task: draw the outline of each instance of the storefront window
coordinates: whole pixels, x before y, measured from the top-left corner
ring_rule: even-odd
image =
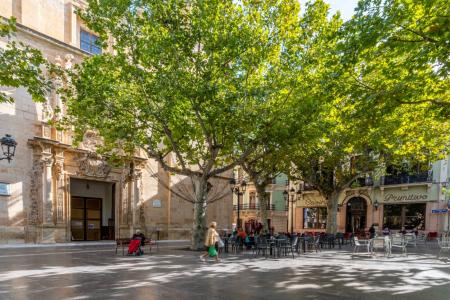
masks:
[[[304,221],[304,229],[326,229],[327,212],[327,208],[321,207],[315,207],[313,208],[305,208],[303,209]]]
[[[401,229],[403,225],[406,230],[411,230],[417,228],[420,230],[425,230],[425,221],[426,203],[415,203],[414,204],[392,205],[384,205],[384,218],[383,227],[387,227],[390,229]]]

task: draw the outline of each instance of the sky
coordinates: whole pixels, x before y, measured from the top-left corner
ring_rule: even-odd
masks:
[[[331,9],[330,13],[333,14],[337,11],[339,10],[341,13],[342,19],[345,21],[349,20],[353,14],[353,10],[357,5],[358,0],[324,0],[329,4],[330,4]]]

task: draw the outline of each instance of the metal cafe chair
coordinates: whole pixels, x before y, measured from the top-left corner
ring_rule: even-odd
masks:
[[[259,237],[256,243],[256,256],[257,254],[258,256],[261,251],[267,259],[267,252],[270,251],[271,247],[270,243],[269,243],[265,237],[261,237],[260,239]]]
[[[409,233],[404,235],[405,242],[407,246],[410,245],[414,245],[412,246],[417,247],[416,238],[415,234],[413,233]]]
[[[360,248],[365,248],[368,254],[369,252],[370,254],[370,241],[366,240],[359,240],[358,237],[354,236],[353,240],[354,244],[354,249],[353,253],[358,253]]]
[[[296,252],[298,241],[298,236],[294,236],[290,239],[286,239],[277,241],[280,243],[278,245],[279,249],[279,253],[283,254],[285,256],[289,255],[287,254],[292,254],[293,259],[295,258],[294,256],[294,252]]]
[[[395,235],[391,237],[391,249],[393,248],[397,248],[401,249],[402,253],[403,254],[407,255],[407,250],[406,248],[407,244],[404,237],[400,236],[395,236]]]
[[[372,255],[375,255],[375,253],[377,249],[381,249],[383,252],[385,257],[390,255],[390,241],[388,236],[384,237],[377,237],[372,239],[370,243],[371,243],[370,247]]]
[[[450,238],[448,237],[442,237],[438,239],[439,252],[438,253],[437,258],[440,258],[442,252],[450,252]]]

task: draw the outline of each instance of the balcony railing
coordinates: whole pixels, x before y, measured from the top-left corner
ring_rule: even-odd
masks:
[[[381,184],[384,185],[407,184],[416,183],[427,182],[431,182],[432,180],[432,173],[431,171],[427,171],[423,172],[414,174],[389,175],[383,176],[381,178]]]
[[[253,203],[247,203],[243,204],[240,204],[239,207],[240,210],[258,210],[260,209],[260,205],[258,202],[257,204]],[[273,204],[269,204],[271,205],[267,205],[267,210],[275,210],[275,205]],[[233,210],[237,211],[238,207],[238,205],[233,205]]]
[[[350,185],[350,187],[354,188],[358,187],[362,187],[373,186],[374,184],[373,179],[370,177],[362,177],[355,179]]]

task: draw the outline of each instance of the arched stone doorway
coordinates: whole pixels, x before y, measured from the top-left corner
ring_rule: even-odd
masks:
[[[353,197],[347,201],[346,208],[346,224],[345,228],[346,232],[358,233],[365,230],[367,223],[367,203],[365,199],[361,197]]]

